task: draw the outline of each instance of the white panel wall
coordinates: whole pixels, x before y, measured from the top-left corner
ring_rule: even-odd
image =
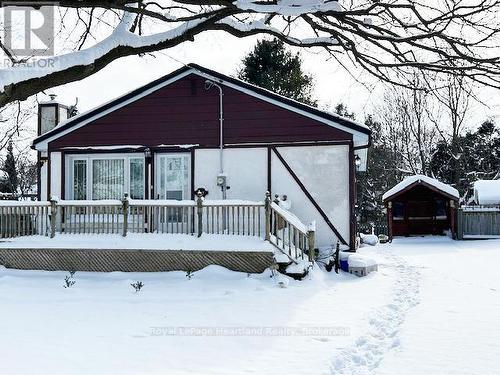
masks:
[[[50,176],[50,196],[55,197],[61,198],[61,165],[62,159],[61,152],[50,152],[50,169],[51,167]]]
[[[267,187],[267,149],[263,148],[233,148],[224,150],[224,169],[228,179],[228,185],[230,188],[227,192],[228,199],[244,199],[256,201],[260,201],[264,200]],[[220,188],[216,185],[216,178],[219,173],[219,150],[215,149],[200,149],[195,151],[195,185],[193,189],[203,187],[209,190],[209,194],[207,199],[222,199]]]
[[[48,165],[47,161],[41,165],[40,172],[40,200],[44,201],[48,200],[47,189],[48,166]]]
[[[279,151],[347,242],[349,241],[349,146],[334,146],[278,147]],[[245,199],[261,201],[267,188],[267,150],[263,148],[224,149],[225,171],[228,176],[228,185],[232,187],[228,192],[228,199]],[[321,247],[335,245],[338,239],[277,157],[273,153],[272,162],[272,193],[281,195],[286,194],[291,201],[291,210],[306,224],[314,220],[317,226],[317,245]],[[195,150],[195,184],[194,188],[203,187],[209,190],[209,195],[206,199],[221,199],[220,189],[216,185],[216,178],[219,172],[219,151],[215,149],[204,150]]]
[[[278,150],[307,189],[326,214],[345,240],[349,243],[349,146],[308,146],[306,147],[279,147]],[[317,237],[318,246],[330,246],[338,241],[323,219],[284,167],[277,157],[273,155],[272,172],[272,193],[287,194],[291,201],[291,210],[304,221],[316,220],[317,225]]]

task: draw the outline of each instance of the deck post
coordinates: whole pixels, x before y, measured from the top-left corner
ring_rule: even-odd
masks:
[[[196,202],[197,206],[198,226],[198,231],[197,237],[201,237],[203,230],[203,194],[200,190],[197,193],[197,200]]]
[[[456,236],[458,240],[463,240],[464,224],[464,220],[463,211],[461,207],[458,207],[457,212],[457,232]]]
[[[455,204],[454,200],[450,200],[450,227],[452,235],[452,238],[456,240],[457,238],[456,221],[456,217]]]
[[[268,190],[266,193],[265,204],[265,240],[270,241],[271,220],[271,194]]]
[[[310,229],[307,231],[308,247],[308,254],[309,260],[310,262],[314,262],[315,248],[315,231]]]
[[[123,231],[122,236],[125,237],[126,237],[128,229],[128,219],[129,207],[129,203],[128,194],[126,193],[125,192],[124,197],[122,200],[123,218]]]
[[[388,201],[386,205],[387,210],[386,211],[387,218],[388,232],[389,242],[393,243],[392,242],[393,238],[393,220],[392,205],[392,201]]]
[[[50,213],[51,211],[50,218],[50,225],[51,229],[50,238],[54,238],[55,236],[56,231],[57,211],[57,200],[51,197],[50,202]]]

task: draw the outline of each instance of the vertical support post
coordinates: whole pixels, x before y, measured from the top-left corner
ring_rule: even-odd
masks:
[[[129,207],[129,203],[128,194],[126,193],[125,192],[124,197],[122,200],[123,218],[123,229],[122,236],[125,237],[127,236],[128,226],[128,219]]]
[[[310,229],[307,231],[308,247],[308,252],[309,260],[310,262],[314,262],[315,248],[315,231]]]
[[[453,239],[457,239],[457,231],[455,219],[456,212],[455,209],[455,202],[452,200],[450,200],[450,227]]]
[[[268,190],[266,193],[265,204],[265,240],[270,241],[271,220],[271,194]]]
[[[203,195],[201,191],[198,191],[197,194],[197,202],[196,200],[197,206],[198,226],[198,231],[197,237],[201,237],[203,230]]]
[[[458,240],[463,240],[463,230],[464,232],[463,225],[464,224],[463,213],[462,208],[459,207],[457,210],[457,232],[456,236]]]
[[[389,201],[387,204],[387,216],[388,230],[389,242],[392,242],[393,238],[393,220],[392,205],[392,201]]]
[[[50,223],[51,231],[50,238],[54,238],[55,236],[56,230],[57,210],[57,200],[51,197],[50,202],[51,212],[50,219]]]

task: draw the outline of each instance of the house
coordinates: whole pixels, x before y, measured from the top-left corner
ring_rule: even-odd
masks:
[[[430,234],[442,234],[449,229],[455,237],[456,230],[455,217],[459,199],[459,193],[456,189],[437,180],[423,175],[416,175],[407,177],[384,194],[382,198],[387,211],[389,237],[392,241],[393,236],[404,236]]]
[[[52,197],[68,200],[98,200],[121,199],[126,192],[135,200],[189,200],[194,198],[195,190],[201,191],[207,200],[234,199],[263,202],[266,190],[285,201],[290,211],[304,222],[316,223],[316,247],[330,246],[338,241],[346,248],[354,249],[355,239],[354,195],[355,189],[355,159],[362,162],[359,170],[365,169],[371,131],[362,124],[300,103],[236,79],[194,64],[190,64],[148,84],[87,112],[68,118],[68,108],[53,100],[39,105],[38,137],[32,143],[39,156],[39,200],[45,201]]]

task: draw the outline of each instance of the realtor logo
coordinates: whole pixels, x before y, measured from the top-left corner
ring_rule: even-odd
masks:
[[[13,2],[2,2],[4,18],[4,38],[5,46],[15,58],[35,56],[54,56],[54,2]]]

